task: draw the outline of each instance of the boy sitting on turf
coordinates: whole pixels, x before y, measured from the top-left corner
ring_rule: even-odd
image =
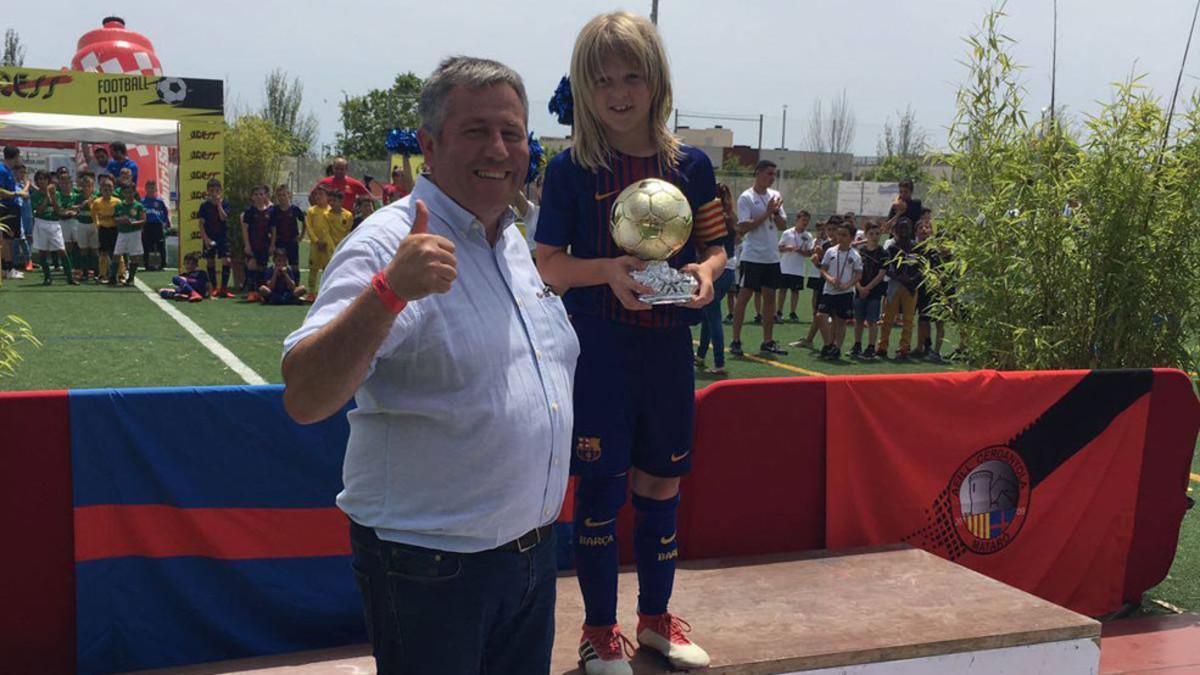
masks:
[[[851,246],[856,230],[851,223],[843,221],[836,215],[830,219],[837,237],[837,247],[826,250],[821,263],[822,276],[825,280],[821,303],[818,309],[817,321],[822,322],[830,320],[829,338],[821,352],[821,358],[840,359],[842,345],[845,335],[846,322],[853,318],[853,296],[856,286],[861,279],[863,268],[862,258]]]
[[[241,214],[241,224],[244,241],[244,252],[246,256],[246,279],[249,290],[246,297],[247,302],[256,302],[261,299],[257,290],[263,283],[263,273],[271,253],[275,247],[275,237],[270,218],[269,188],[265,185],[258,185],[251,189],[251,205]]]
[[[172,288],[164,288],[159,291],[160,297],[179,301],[198,302],[203,300],[208,291],[209,279],[206,272],[198,269],[199,255],[193,252],[186,255],[184,259],[185,275],[177,275],[172,278]]]
[[[289,265],[287,250],[280,248],[274,250],[273,259],[274,266],[266,270],[265,283],[257,289],[262,303],[272,305],[280,305],[299,304],[306,292],[305,288],[299,284],[300,278],[299,270]]]
[[[122,193],[122,202],[114,209],[114,218],[117,228],[117,237],[114,249],[114,255],[125,263],[129,275],[123,282],[123,286],[133,286],[137,269],[142,263],[143,250],[142,243],[142,230],[146,221],[145,207],[138,200],[136,190],[128,188]],[[110,284],[117,286],[117,264],[110,264]]]

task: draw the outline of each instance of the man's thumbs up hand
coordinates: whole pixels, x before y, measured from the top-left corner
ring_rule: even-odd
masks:
[[[415,219],[409,234],[402,240],[394,257],[385,270],[390,287],[396,295],[408,301],[414,301],[431,294],[448,292],[457,276],[457,268],[454,243],[444,237],[428,233],[428,211],[423,201],[417,200],[415,204]]]

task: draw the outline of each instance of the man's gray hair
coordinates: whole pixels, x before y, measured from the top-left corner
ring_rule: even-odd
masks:
[[[493,60],[462,56],[454,56],[443,60],[425,83],[420,93],[418,110],[422,128],[434,136],[439,138],[447,112],[446,103],[453,88],[461,86],[472,90],[499,84],[509,85],[517,92],[525,111],[524,120],[527,128],[529,105],[523,81],[519,74],[504,64]]]

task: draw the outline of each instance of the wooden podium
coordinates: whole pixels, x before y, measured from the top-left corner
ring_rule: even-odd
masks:
[[[714,657],[708,672],[756,675],[791,673],[872,675],[876,674],[1069,675],[1099,671],[1101,624],[918,549],[895,547],[684,563],[679,566],[671,608],[696,626],[691,636]],[[367,675],[376,671],[368,646],[346,648],[156,671],[176,674],[256,673],[320,675]],[[559,579],[557,636],[551,673],[579,673],[576,653],[583,611],[576,578],[569,574]],[[636,573],[631,570],[621,574],[619,619],[632,640],[636,626]],[[660,656],[639,651],[632,664],[637,675],[672,672]]]

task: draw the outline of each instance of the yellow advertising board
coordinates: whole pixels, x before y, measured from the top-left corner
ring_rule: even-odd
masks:
[[[0,67],[0,110],[26,112],[167,120],[177,120],[180,126],[177,145],[179,150],[179,199],[180,259],[189,252],[200,252],[201,242],[197,214],[208,179],[223,179],[223,137],[225,130],[223,103],[223,83],[219,80],[128,74],[107,74],[91,72]]]

